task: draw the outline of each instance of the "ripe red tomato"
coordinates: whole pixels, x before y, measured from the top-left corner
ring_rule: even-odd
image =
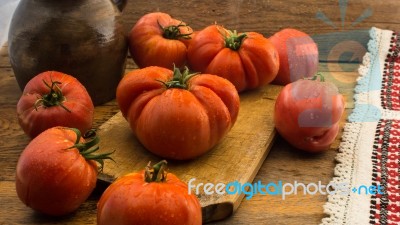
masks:
[[[58,126],[73,127],[77,128],[83,133],[91,129],[94,115],[94,106],[90,97],[84,86],[75,78],[66,74],[54,71],[48,71],[39,74],[30,80],[25,87],[22,95],[17,105],[17,112],[19,124],[26,134],[33,138],[45,130],[52,127]]]
[[[163,161],[154,166],[152,172],[147,166],[146,170],[136,173],[131,173],[120,178],[109,186],[102,195],[98,203],[97,220],[97,224],[102,225],[110,224],[129,225],[155,225],[159,224],[180,225],[198,225],[202,224],[202,220],[201,207],[198,200],[195,195],[188,193],[188,188],[186,184],[178,179],[174,174],[165,172],[164,167],[167,162]]]
[[[55,216],[64,215],[74,211],[86,200],[94,188],[96,183],[98,170],[95,160],[101,163],[103,159],[109,158],[108,154],[95,156],[92,151],[97,150],[96,145],[99,139],[91,136],[89,141],[85,141],[81,136],[79,130],[70,128],[58,127],[53,127],[43,132],[31,141],[23,151],[18,161],[16,171],[16,189],[18,196],[23,203],[35,210],[42,213]]]
[[[327,82],[323,82],[316,80],[308,80],[302,79],[289,84],[284,87],[276,100],[274,118],[275,126],[280,135],[296,148],[311,152],[316,152],[328,149],[337,136],[339,129],[339,125],[340,119],[344,111],[345,102],[343,96],[339,93],[337,88],[333,83]]]
[[[192,29],[183,22],[172,18],[169,14],[158,12],[150,13],[145,15],[139,19],[130,32],[129,37],[129,48],[131,56],[137,65],[141,68],[149,66],[158,66],[171,69],[176,65],[177,67],[181,67],[185,65],[187,56],[187,45],[193,31]]]
[[[256,32],[238,33],[230,31],[218,25],[211,25],[196,33],[190,43],[188,50],[188,62],[192,70],[217,75],[225,78],[233,83],[239,92],[246,90],[253,89],[269,83],[275,78],[279,68],[279,56],[277,51],[270,41],[262,35]]]
[[[179,69],[171,70],[159,67],[146,67],[146,68],[133,71],[125,75],[117,88],[116,99],[123,115],[128,121],[133,132],[141,143],[150,151],[161,157],[181,160],[194,158],[203,154],[208,151],[224,137],[234,124],[237,118],[239,107],[239,96],[234,86],[226,79],[213,75],[207,74],[189,75],[187,69],[182,75]]]
[[[269,39],[276,48],[279,54],[280,64],[279,71],[276,77],[272,83],[281,85],[285,85],[300,79],[314,76],[318,70],[319,56],[317,45],[309,35],[296,29],[286,28],[276,33],[272,36]]]

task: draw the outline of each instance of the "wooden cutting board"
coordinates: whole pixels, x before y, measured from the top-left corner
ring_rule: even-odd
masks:
[[[191,183],[195,185],[202,183],[222,183],[226,184],[236,181],[242,184],[252,182],[259,169],[266,157],[272,145],[276,133],[273,122],[273,110],[276,97],[281,89],[281,86],[269,85],[261,89],[250,91],[240,95],[240,110],[236,124],[222,141],[208,153],[194,160],[181,162],[173,161],[168,162],[169,171],[175,174],[186,183],[193,178],[197,179]],[[148,162],[156,163],[162,160],[145,149],[133,135],[127,122],[119,112],[99,128],[98,133],[100,140],[100,148],[102,152],[115,151],[112,156],[115,162],[109,160],[105,162],[103,173],[99,175],[99,180],[111,183],[117,178],[131,172],[135,172],[144,169]],[[209,222],[224,219],[236,211],[245,194],[205,195],[203,190],[199,192],[198,197],[202,206],[203,222]]]

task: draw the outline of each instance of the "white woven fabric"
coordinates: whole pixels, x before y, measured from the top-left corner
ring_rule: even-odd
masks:
[[[361,194],[351,191],[345,194],[337,192],[328,196],[328,201],[324,206],[324,211],[329,215],[322,220],[322,225],[341,224],[357,225],[378,224],[400,224],[400,201],[395,200],[399,197],[400,184],[398,172],[399,160],[395,161],[399,155],[397,147],[397,124],[400,124],[400,111],[396,108],[385,107],[385,96],[395,96],[396,93],[385,95],[383,89],[391,90],[395,85],[385,83],[383,74],[393,79],[397,78],[400,62],[391,63],[390,73],[384,71],[389,71],[387,60],[390,54],[398,48],[400,41],[393,41],[393,37],[397,37],[393,31],[371,28],[370,33],[371,40],[368,44],[368,50],[359,69],[360,76],[357,81],[357,85],[355,89],[355,108],[345,126],[343,136],[336,159],[337,163],[334,173],[333,183],[345,183],[351,187],[382,185],[386,187],[383,195]],[[395,146],[389,151],[384,149],[389,146]],[[391,128],[384,132],[384,126]],[[391,55],[391,59],[400,59]],[[393,124],[396,128],[389,127]],[[394,163],[390,161],[393,157]],[[391,103],[395,101],[387,101]]]

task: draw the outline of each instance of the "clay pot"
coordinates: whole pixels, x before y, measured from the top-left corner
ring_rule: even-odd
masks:
[[[127,41],[127,35],[124,30],[120,11],[127,1],[116,0],[80,0],[76,1],[66,0],[21,0],[13,16],[8,37],[10,62],[21,91],[30,79],[39,73],[50,70],[55,70],[69,74],[77,78],[87,89],[95,105],[104,103],[114,98],[117,86],[124,72],[128,46]]]

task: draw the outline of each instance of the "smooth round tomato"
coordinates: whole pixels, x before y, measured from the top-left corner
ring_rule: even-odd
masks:
[[[55,71],[48,71],[39,74],[30,80],[25,87],[17,105],[17,114],[19,123],[24,132],[32,138],[49,128],[57,126],[61,126],[78,128],[83,134],[91,129],[94,115],[94,105],[88,93],[83,85],[73,76]]]
[[[192,70],[210,74],[214,74],[225,78],[232,82],[239,92],[246,90],[253,89],[269,83],[275,78],[279,68],[279,56],[277,51],[270,41],[261,34],[254,32],[238,33],[230,31],[218,25],[211,25],[200,31],[192,38],[188,50],[188,63]]]
[[[129,48],[131,56],[137,65],[141,68],[151,66],[158,66],[171,69],[175,66],[178,67],[182,67],[185,65],[187,56],[187,45],[193,31],[193,30],[182,21],[171,18],[171,16],[165,13],[157,12],[147,14],[140,18],[130,31],[129,38]]]
[[[197,157],[207,152],[221,140],[228,132],[236,121],[239,109],[239,96],[234,86],[227,80],[216,75],[204,74],[190,75],[187,70],[182,73],[177,68],[173,71],[159,67],[148,67],[143,69],[135,70],[125,75],[117,89],[117,101],[123,115],[128,121],[133,132],[141,143],[150,151],[157,155],[165,158],[183,160]]]
[[[16,189],[19,199],[28,206],[37,211],[45,214],[57,216],[68,214],[74,211],[86,200],[93,190],[96,184],[98,169],[95,160],[102,164],[102,160],[108,158],[108,154],[99,155],[97,156],[93,154],[93,150],[97,150],[96,145],[99,140],[95,137],[90,137],[89,141],[86,141],[81,137],[80,130],[62,127],[53,127],[43,132],[31,141],[26,147],[20,156],[16,169]]]
[[[286,85],[281,91],[276,101],[275,106],[274,120],[276,129],[280,135],[296,148],[311,152],[316,152],[328,149],[335,139],[339,131],[339,125],[340,119],[344,111],[345,102],[343,97],[339,92],[337,88],[333,83],[327,82],[323,82],[316,80],[308,80],[302,79]]]
[[[145,171],[128,174],[118,179],[108,187],[102,195],[98,203],[97,218],[97,224],[102,225],[114,224],[125,225],[156,225],[160,224],[179,225],[198,225],[202,224],[202,220],[201,207],[198,200],[195,195],[188,193],[188,188],[186,184],[178,179],[173,173],[166,173],[162,166],[167,163],[163,161],[154,166],[154,170],[149,170],[148,166]]]
[[[318,70],[319,57],[318,46],[310,36],[302,31],[290,28],[286,28],[276,33],[272,36],[269,39],[276,48],[279,54],[280,64],[278,74],[272,83],[281,85],[285,85],[300,79],[314,76]]]

